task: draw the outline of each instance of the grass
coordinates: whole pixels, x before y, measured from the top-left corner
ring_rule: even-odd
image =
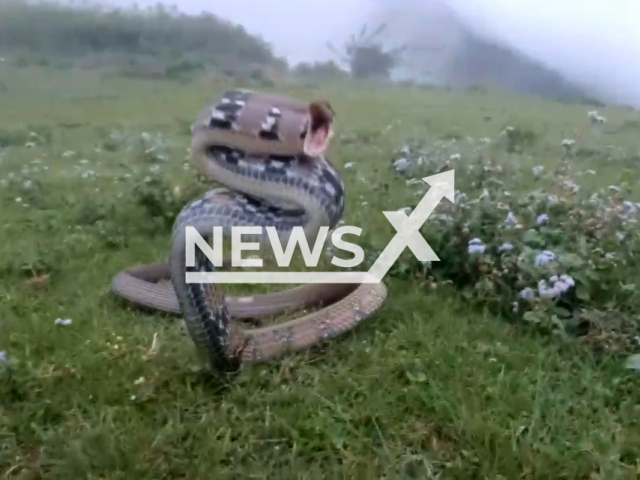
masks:
[[[107,295],[112,276],[129,265],[167,260],[172,215],[205,186],[198,186],[187,166],[188,127],[202,106],[231,86],[202,80],[184,84],[29,68],[16,70],[0,65],[0,148],[0,238],[0,348],[8,359],[0,369],[0,477],[14,479],[311,478],[488,479],[631,479],[640,476],[639,390],[637,374],[624,368],[620,358],[501,319],[469,305],[456,293],[433,291],[407,278],[388,278],[389,299],[381,311],[342,339],[269,365],[248,368],[226,392],[215,390],[198,370],[192,345],[179,319],[139,312]],[[580,138],[582,148],[603,151],[608,144],[629,155],[640,152],[636,117],[627,110],[610,108],[600,111],[609,120],[599,135],[588,132],[587,108],[483,92],[456,93],[438,90],[363,86],[341,87],[288,86],[279,90],[300,98],[328,98],[337,110],[337,135],[330,154],[337,164],[356,163],[344,172],[348,190],[346,223],[365,226],[364,241],[379,248],[394,232],[380,211],[400,208],[416,200],[403,179],[390,174],[398,149],[411,138],[443,146],[438,155],[474,156],[482,137],[496,138],[511,124],[536,133],[538,140],[522,153],[492,152],[493,161],[506,165],[554,167],[560,161],[562,138]],[[586,190],[626,180],[634,197],[638,179],[621,173],[620,163],[585,155],[569,160],[578,169],[598,168],[598,175],[582,180]],[[147,355],[155,334],[160,344],[158,354]],[[70,326],[54,325],[55,318],[72,318]],[[155,133],[169,143],[157,143]]]

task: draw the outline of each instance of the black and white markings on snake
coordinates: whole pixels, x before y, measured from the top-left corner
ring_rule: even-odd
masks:
[[[265,119],[262,123],[259,133],[259,137],[265,140],[274,141],[280,141],[280,136],[278,133],[278,121],[281,115],[280,111],[276,107],[269,110]]]
[[[335,172],[333,172],[327,168],[322,168],[322,177],[327,183],[329,185],[335,190],[335,195],[341,197],[344,195],[344,187],[341,181],[339,181],[337,177]]]
[[[209,127],[218,129],[231,130],[236,129],[236,123],[240,112],[244,107],[249,97],[249,92],[245,92],[238,90],[233,90],[225,93],[219,103],[213,108],[209,123]]]
[[[238,164],[245,156],[244,151],[221,145],[217,145],[213,146],[208,146],[206,151],[207,156],[211,158],[218,163],[234,165],[238,165]]]
[[[222,101],[228,101],[234,103],[241,103],[245,104],[249,99],[253,93],[253,92],[249,90],[233,89],[235,90],[230,90],[224,93],[222,97]]]
[[[228,115],[237,115],[241,111],[245,104],[241,102],[232,102],[226,99],[222,99],[221,103],[217,104],[215,108],[217,112],[218,111]]]
[[[279,185],[293,187],[311,197],[327,212],[330,228],[334,227],[343,215],[345,206],[344,197],[345,191],[343,182],[338,171],[322,157],[290,156],[271,155],[254,157],[248,156],[245,151],[217,145],[208,147],[206,155],[220,167],[231,171],[238,175],[271,184],[277,189]],[[210,208],[214,208],[214,215],[218,224],[227,227],[237,222],[260,226],[273,226],[280,232],[285,232],[295,226],[307,224],[308,219],[304,209],[280,208],[261,198],[246,198],[246,193],[240,194],[226,192],[225,194],[212,196],[206,201]],[[192,211],[194,217],[204,216],[206,209],[202,205]]]
[[[233,127],[232,121],[229,116],[218,110],[214,109],[210,118],[208,126],[213,129],[231,130]]]
[[[293,162],[295,162],[295,157],[289,156],[282,156],[272,155],[267,157],[264,163],[265,167],[265,172],[278,175],[286,175],[290,172],[290,168]]]
[[[194,332],[196,337],[206,337],[202,339],[207,345],[215,345],[217,349],[223,350],[217,353],[223,358],[227,356],[224,351],[228,349],[230,330],[230,318],[226,305],[215,302],[211,295],[205,290],[205,286],[201,284],[187,284],[186,289],[191,300],[190,304],[195,307],[195,313],[199,319],[198,326],[198,331]],[[211,263],[201,251],[196,250],[195,255],[195,266],[191,267],[186,266],[186,272],[205,272],[207,273],[215,271]]]

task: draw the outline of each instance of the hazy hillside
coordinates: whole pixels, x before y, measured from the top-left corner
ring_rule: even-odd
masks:
[[[463,41],[455,53],[445,73],[445,83],[457,85],[469,85],[475,83],[482,82],[509,89],[518,93],[539,95],[559,100],[567,100],[584,98],[588,94],[578,87],[572,84],[555,71],[509,47],[485,39],[466,29],[463,34]]]
[[[23,0],[1,0],[0,5],[0,50],[6,55],[22,56],[24,61],[32,61],[36,56],[49,62],[63,57],[85,65],[102,61],[131,63],[140,62],[144,58],[152,66],[154,61],[159,65],[174,62],[184,62],[228,68],[250,64],[281,66],[285,63],[274,57],[270,46],[262,40],[247,33],[243,28],[212,15],[188,16],[169,8],[109,10],[84,5],[79,8],[53,1],[27,2]]]
[[[381,10],[369,20],[373,23],[386,22],[388,26],[385,39],[392,45],[406,42],[409,48],[405,56],[406,64],[395,73],[401,77],[459,86],[468,86],[479,83],[486,83],[520,93],[536,94],[563,100],[583,98],[585,94],[581,89],[567,81],[560,74],[510,47],[488,39],[471,30],[449,5],[446,0],[433,0],[419,4],[412,0],[395,0],[391,2],[381,1]]]

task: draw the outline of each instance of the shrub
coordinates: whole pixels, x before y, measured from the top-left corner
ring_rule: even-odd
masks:
[[[623,186],[614,186],[588,194],[582,192],[574,179],[556,172],[547,172],[541,167],[502,166],[484,159],[480,154],[474,161],[452,157],[446,160],[432,159],[412,170],[412,175],[419,178],[455,167],[457,191],[455,205],[445,199],[421,231],[439,257],[439,262],[422,264],[411,255],[396,265],[390,275],[417,277],[432,288],[452,287],[473,304],[487,308],[513,321],[523,321],[548,331],[565,336],[586,336],[619,348],[635,343],[640,307],[640,233],[636,227],[640,205],[627,199]],[[401,154],[411,162],[422,156],[417,148],[411,153],[405,148]]]

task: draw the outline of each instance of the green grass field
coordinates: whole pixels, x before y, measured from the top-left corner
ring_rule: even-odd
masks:
[[[203,105],[233,85],[201,80],[187,83],[114,77],[31,68],[0,66],[0,352],[0,479],[224,479],[228,478],[569,479],[607,480],[640,478],[640,386],[636,371],[625,369],[621,355],[504,320],[472,305],[451,289],[428,288],[409,277],[388,277],[389,297],[383,309],[346,336],[312,351],[287,357],[282,362],[247,368],[226,392],[215,391],[202,377],[194,349],[180,319],[139,312],[107,294],[113,275],[132,264],[165,261],[169,255],[171,222],[176,211],[206,188],[195,181],[188,158],[189,127]],[[581,194],[621,182],[635,198],[640,180],[635,170],[640,153],[639,113],[623,109],[598,109],[608,119],[601,132],[591,132],[587,116],[590,106],[560,104],[481,91],[468,92],[354,85],[350,87],[291,86],[276,90],[302,99],[327,98],[338,112],[331,157],[339,165],[355,162],[353,168],[343,170],[348,196],[345,222],[364,226],[364,241],[379,249],[394,233],[381,212],[415,204],[417,196],[391,167],[404,143],[419,139],[441,160],[459,153],[462,163],[484,157],[519,175],[506,174],[500,179],[514,198],[535,184],[530,168],[540,164],[552,169],[562,160],[562,139],[574,138],[583,150],[599,152],[566,160],[573,172],[597,171],[597,175],[580,175]],[[515,153],[492,145],[508,125],[537,133],[536,142]],[[468,196],[481,194],[462,168],[456,170],[456,183],[469,184]],[[71,325],[56,325],[57,318],[73,320]],[[156,335],[158,352],[148,354]]]

